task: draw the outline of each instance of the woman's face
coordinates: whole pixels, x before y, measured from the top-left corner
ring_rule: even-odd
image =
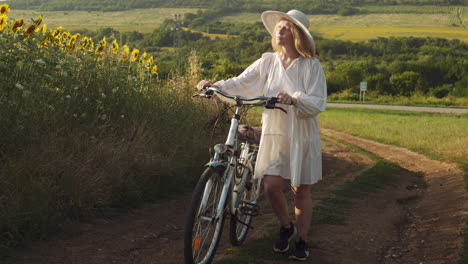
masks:
[[[284,46],[289,46],[294,47],[294,37],[292,31],[293,24],[290,22],[286,20],[281,20],[276,24],[275,29],[275,36],[277,45]]]

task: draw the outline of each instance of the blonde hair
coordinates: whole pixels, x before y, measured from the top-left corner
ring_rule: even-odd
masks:
[[[284,19],[279,20],[283,20],[287,21],[291,26],[291,31],[293,35],[294,39],[294,44],[296,49],[301,56],[306,57],[315,57],[316,55],[309,45],[308,46],[308,41],[303,31],[296,25],[292,22],[288,20]],[[272,37],[272,46],[275,51],[281,55],[282,55],[283,51],[281,47],[277,44],[275,35],[274,35]],[[275,34],[277,33],[276,32],[277,28],[275,26]]]

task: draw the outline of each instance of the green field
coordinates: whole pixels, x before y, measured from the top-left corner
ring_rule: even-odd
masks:
[[[388,144],[401,146],[439,160],[458,163],[462,165],[468,165],[466,158],[468,155],[468,115],[460,115],[427,113],[396,111],[341,108],[330,108],[320,115],[320,122],[323,127],[345,132],[354,135]]]
[[[22,10],[11,10],[10,17],[17,18],[23,17],[26,18],[35,18],[41,15],[44,16],[44,21],[49,27],[54,28],[62,25],[66,30],[73,30],[86,28],[92,30],[110,27],[122,32],[137,31],[144,33],[150,33],[161,24],[166,19],[172,18],[173,14],[195,13],[200,9],[186,8],[154,8],[152,9],[137,9],[125,11],[111,12],[89,11],[44,11]]]
[[[418,13],[418,9],[406,6],[404,10],[393,7],[382,9],[382,7],[365,7],[374,12],[393,12],[387,13],[358,15],[350,16],[328,15],[310,15],[311,25],[310,29],[314,34],[322,37],[343,40],[360,41],[380,37],[405,37],[409,36],[420,37],[438,37],[451,39],[456,38],[468,43],[468,29],[461,26],[457,18],[455,8],[444,9],[434,6],[418,7],[425,13]],[[80,11],[53,11],[43,12],[27,10],[11,10],[11,17],[18,18],[22,17],[29,18],[35,18],[41,14],[45,17],[44,22],[51,27],[64,26],[66,30],[73,30],[85,28],[92,30],[99,28],[111,27],[120,31],[138,31],[144,33],[151,32],[167,18],[171,18],[173,13],[195,13],[199,9],[181,8],[154,8],[150,9],[142,9],[114,12]],[[260,21],[260,13],[238,13],[238,14],[225,16],[222,21],[236,23],[240,21],[250,23]],[[468,10],[464,8],[461,16],[466,26],[468,23],[466,14]]]

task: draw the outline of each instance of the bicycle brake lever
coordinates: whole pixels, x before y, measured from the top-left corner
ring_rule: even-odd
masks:
[[[268,109],[274,109],[276,108],[275,104],[280,100],[276,97],[271,97],[271,98],[267,100],[264,107]]]

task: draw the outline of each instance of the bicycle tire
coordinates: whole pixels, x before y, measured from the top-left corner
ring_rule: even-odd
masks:
[[[250,229],[250,225],[253,219],[254,215],[243,214],[242,210],[237,210],[234,214],[231,215],[229,233],[230,241],[233,246],[240,246],[245,240]],[[256,204],[258,196],[256,198],[257,182],[259,180],[253,180],[253,172],[249,171],[246,185],[243,192],[239,194],[241,201],[247,202],[251,203]]]
[[[212,215],[216,215],[217,208],[220,201],[223,186],[222,177],[224,169],[219,167],[215,168],[209,167],[204,171],[197,184],[194,190],[186,221],[184,232],[184,256],[186,264],[208,264],[212,261],[221,237],[224,223],[224,211],[219,219],[214,219]],[[209,195],[206,200],[206,204],[200,209],[206,188]],[[211,182],[211,187],[206,187],[208,182]]]

